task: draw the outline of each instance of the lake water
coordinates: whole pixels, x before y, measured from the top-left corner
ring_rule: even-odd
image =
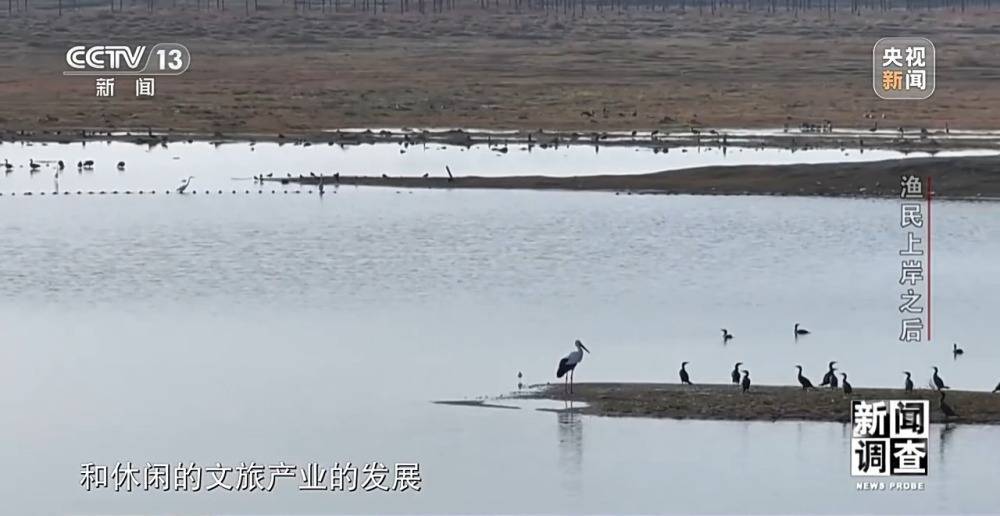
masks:
[[[577,381],[675,381],[680,361],[687,359],[694,382],[726,382],[734,361],[743,361],[757,384],[792,384],[797,362],[817,382],[829,360],[838,360],[854,386],[900,386],[906,368],[923,384],[935,364],[954,388],[989,390],[999,379],[1000,354],[987,323],[999,308],[1000,203],[938,202],[934,203],[933,342],[899,344],[899,248],[904,244],[897,201],[774,197],[618,196],[609,193],[350,189],[333,196],[136,196],[2,197],[0,203],[0,434],[0,500],[15,514],[91,513],[588,512],[809,512],[971,513],[996,511],[1000,494],[986,483],[1000,473],[1000,428],[990,427],[933,428],[927,490],[921,493],[858,493],[849,472],[849,429],[840,424],[711,422],[596,418],[537,411],[532,403],[517,411],[434,405],[429,401],[503,394],[513,389],[521,370],[527,383],[552,381],[556,363],[579,337],[592,350],[578,370]],[[282,484],[273,493],[87,493],[79,485],[81,463],[282,462],[420,462],[425,485],[421,493],[313,493]],[[225,185],[242,171],[208,167],[186,154],[182,158],[199,178]],[[143,158],[136,156],[126,172],[97,170],[94,177],[142,177]],[[815,334],[795,341],[793,323],[801,322]],[[239,147],[247,164],[266,154]],[[719,340],[721,326],[737,335],[727,346]],[[950,343],[960,342],[967,354],[954,361]],[[181,170],[157,171],[150,174],[173,181]]]
[[[543,149],[535,146],[530,152],[525,145],[509,145],[504,153],[497,146],[481,145],[467,147],[432,144],[406,147],[387,143],[345,146],[320,144],[308,146],[235,143],[216,146],[203,142],[188,143],[180,142],[151,147],[122,142],[93,142],[86,145],[78,144],[5,143],[0,146],[0,162],[5,159],[14,166],[10,174],[0,174],[0,193],[51,192],[56,188],[56,163],[61,159],[67,167],[59,174],[58,183],[60,192],[98,190],[164,190],[176,188],[182,178],[194,175],[192,190],[205,191],[255,190],[252,176],[269,173],[277,177],[319,174],[418,176],[426,173],[444,177],[446,165],[457,175],[499,176],[525,175],[572,176],[576,175],[648,173],[709,165],[819,163],[929,157],[925,152],[904,153],[886,150],[830,149],[791,150],[772,148],[679,147],[664,153],[655,153],[651,148],[574,146]],[[938,152],[936,157],[1000,154],[996,149]],[[78,170],[76,163],[90,159],[96,161],[93,170]],[[38,173],[30,174],[28,164],[31,159],[41,164]],[[266,185],[267,190],[284,188],[274,183]],[[121,172],[116,165],[123,160],[127,167]]]

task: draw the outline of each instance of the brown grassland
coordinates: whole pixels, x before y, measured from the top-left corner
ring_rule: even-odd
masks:
[[[366,127],[451,127],[524,129],[603,130],[704,127],[777,127],[830,119],[836,127],[909,127],[996,128],[1000,96],[1000,52],[996,52],[1000,10],[958,9],[866,11],[860,15],[816,9],[800,12],[728,9],[712,14],[680,9],[568,14],[481,8],[471,1],[445,13],[391,12],[374,14],[356,12],[294,13],[289,5],[244,14],[242,2],[224,12],[168,9],[145,12],[139,7],[113,14],[98,6],[56,14],[51,8],[0,16],[0,128],[9,132],[153,127],[206,134],[304,134],[327,128]],[[160,78],[154,99],[135,99],[131,80],[121,77],[115,99],[96,98],[93,77],[63,77],[65,51],[73,44],[180,42],[192,50],[192,66],[184,76]],[[878,100],[871,88],[871,47],[883,35],[925,35],[937,45],[938,87],[931,99],[915,102]]]

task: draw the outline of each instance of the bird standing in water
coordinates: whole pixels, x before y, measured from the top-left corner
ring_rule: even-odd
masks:
[[[690,378],[688,373],[685,368],[688,363],[687,361],[683,361],[679,372],[680,378],[682,384],[691,385]]]
[[[801,365],[794,366],[798,369],[797,379],[801,386],[803,390],[806,390],[814,387],[810,380],[802,374],[803,369]]]
[[[572,389],[573,383],[573,375],[576,367],[582,360],[584,351],[590,353],[588,349],[584,346],[580,340],[576,340],[575,345],[577,349],[560,360],[557,370],[557,378],[561,378],[566,375],[566,385],[570,394],[574,391]]]
[[[194,176],[189,176],[183,183],[183,184],[176,189],[177,193],[182,195],[190,184]]]

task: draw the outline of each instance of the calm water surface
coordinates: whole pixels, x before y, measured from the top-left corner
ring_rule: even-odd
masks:
[[[896,201],[751,197],[623,196],[601,193],[349,189],[325,196],[2,197],[0,203],[0,363],[0,458],[5,464],[0,496],[15,514],[91,513],[570,512],[991,512],[1000,506],[1000,495],[986,483],[1000,474],[1000,429],[989,427],[934,428],[927,491],[914,494],[856,492],[849,470],[849,429],[840,424],[665,421],[596,418],[541,412],[532,403],[517,411],[432,405],[429,401],[508,393],[522,370],[528,383],[550,381],[557,361],[579,337],[592,349],[577,374],[579,381],[674,381],[679,363],[686,359],[695,382],[726,382],[734,361],[745,362],[757,384],[790,384],[798,362],[818,381],[827,360],[838,360],[855,386],[900,386],[903,368],[925,381],[933,364],[953,388],[990,389],[999,379],[1000,354],[987,323],[999,308],[1000,204],[941,202],[934,204],[934,342],[899,344],[899,249],[904,240]],[[85,493],[78,485],[81,462],[199,462],[421,462],[425,485],[422,493],[313,493],[282,485],[273,493]],[[815,331],[807,340],[791,338],[795,321]],[[967,354],[956,362],[950,354],[951,342],[961,342]],[[737,336],[725,347],[718,337],[723,325]],[[229,177],[240,171],[199,171],[196,175]]]
[[[0,161],[7,159],[14,167],[9,175],[0,173],[0,193],[51,192],[56,188],[56,164],[60,159],[67,165],[58,178],[59,191],[129,189],[162,190],[175,188],[181,179],[194,174],[193,190],[256,190],[252,176],[271,173],[275,177],[321,174],[419,176],[426,174],[444,177],[446,164],[457,175],[498,176],[525,175],[572,176],[576,175],[648,173],[709,165],[819,163],[849,161],[872,161],[908,157],[929,157],[928,153],[916,152],[906,154],[888,150],[818,149],[793,151],[774,148],[748,148],[688,147],[674,148],[668,153],[655,153],[650,148],[573,146],[543,149],[535,147],[529,152],[524,145],[495,146],[481,145],[466,147],[431,144],[406,147],[396,144],[375,144],[344,146],[319,144],[307,146],[235,143],[216,146],[205,142],[181,143],[150,147],[121,142],[94,142],[86,144],[0,143]],[[993,155],[1000,153],[995,149],[940,152],[936,156]],[[87,160],[96,161],[93,170],[78,170],[76,163]],[[35,175],[28,172],[31,159],[42,164]],[[266,190],[286,188],[278,184],[268,183]],[[120,172],[116,166],[119,161],[125,161],[126,169]]]

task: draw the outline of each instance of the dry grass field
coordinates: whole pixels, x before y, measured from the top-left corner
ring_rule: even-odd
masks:
[[[0,127],[5,131],[151,127],[205,133],[297,134],[329,128],[366,127],[447,127],[590,130],[686,127],[775,127],[830,119],[838,127],[868,127],[874,122],[863,115],[871,110],[882,127],[997,128],[1000,103],[1000,52],[996,52],[1000,23],[1000,9],[866,12],[859,16],[816,9],[799,13],[729,10],[713,15],[695,10],[596,12],[575,15],[479,8],[477,2],[438,14],[292,12],[290,8],[244,13],[242,2],[226,12],[164,9],[149,13],[139,8],[114,13],[95,7],[56,14],[50,9],[0,15]],[[97,98],[93,78],[63,76],[65,52],[71,45],[72,44],[180,42],[192,50],[192,67],[184,76],[159,79],[154,99],[135,99],[131,80],[121,77],[115,99]],[[936,94],[924,102],[879,100],[871,90],[870,48],[878,38],[889,35],[928,36],[937,45],[938,83]]]

